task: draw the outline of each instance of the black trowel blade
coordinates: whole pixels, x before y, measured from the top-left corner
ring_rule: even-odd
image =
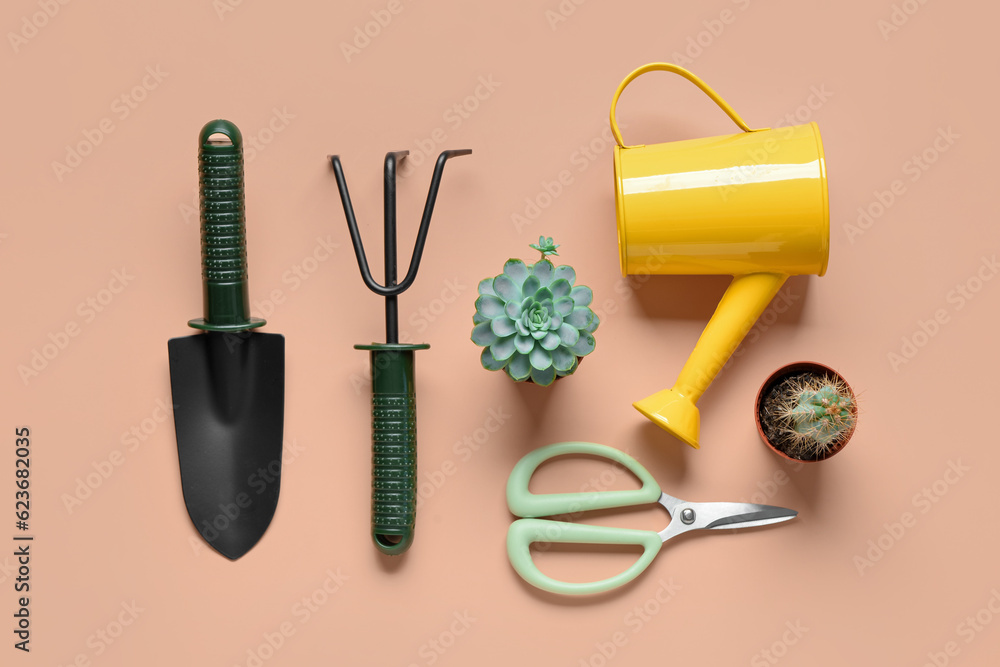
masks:
[[[280,488],[284,404],[284,336],[257,332],[222,333],[208,332],[168,341],[171,387],[183,496],[190,517],[200,534],[219,553],[234,560],[246,554],[262,537],[275,514]]]

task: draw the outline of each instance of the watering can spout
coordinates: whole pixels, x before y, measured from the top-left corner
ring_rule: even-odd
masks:
[[[633,404],[636,409],[659,426],[695,448],[699,448],[699,432],[700,418],[696,403],[717,375],[766,307],[787,279],[787,274],[761,272],[735,276],[704,330],[673,388],[661,391]]]
[[[673,389],[667,389],[658,392],[644,399],[633,403],[633,407],[658,426],[697,450],[699,447],[700,415],[698,409],[693,401],[680,391]]]

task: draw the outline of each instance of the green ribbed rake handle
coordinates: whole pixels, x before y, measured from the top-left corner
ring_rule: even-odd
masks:
[[[250,317],[246,245],[244,177],[243,172],[243,144],[241,132],[232,122],[219,119],[206,124],[199,134],[199,179],[204,317],[189,321],[189,325],[198,329],[213,331],[239,331],[259,327],[266,323],[263,319]]]
[[[372,537],[377,549],[388,555],[395,555],[405,552],[413,541],[416,510],[416,451],[417,443],[414,359],[416,350],[429,348],[426,344],[373,344],[369,345],[355,345],[356,349],[369,350],[372,380]]]

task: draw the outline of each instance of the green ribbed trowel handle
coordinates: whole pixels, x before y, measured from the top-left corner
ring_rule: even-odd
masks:
[[[372,387],[372,538],[377,548],[385,554],[396,555],[407,551],[413,540],[416,505],[416,434],[416,399],[414,379],[414,350],[426,349],[427,345],[375,344],[354,347],[370,351]]]
[[[246,245],[244,176],[243,171],[243,145],[241,133],[233,123],[225,120],[217,120],[206,123],[199,136],[199,178],[204,318],[190,321],[191,326],[200,329],[218,331],[238,331],[260,326],[265,323],[261,318],[250,318]],[[217,141],[212,139],[212,135],[222,135],[229,139]]]

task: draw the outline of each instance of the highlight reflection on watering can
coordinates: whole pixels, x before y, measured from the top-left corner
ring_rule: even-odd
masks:
[[[825,160],[819,130],[815,123],[772,129],[751,129],[725,101],[697,76],[682,67],[667,63],[652,63],[636,69],[623,80],[613,98],[610,114],[611,128],[617,143],[614,149],[617,224],[622,274],[729,275],[735,276],[673,387],[658,392],[633,404],[641,413],[694,448],[699,447],[699,399],[789,275],[825,274],[829,250],[829,209]],[[676,73],[698,86],[744,131],[738,134],[651,145],[625,146],[616,121],[616,105],[627,84],[642,74],[656,70]]]

